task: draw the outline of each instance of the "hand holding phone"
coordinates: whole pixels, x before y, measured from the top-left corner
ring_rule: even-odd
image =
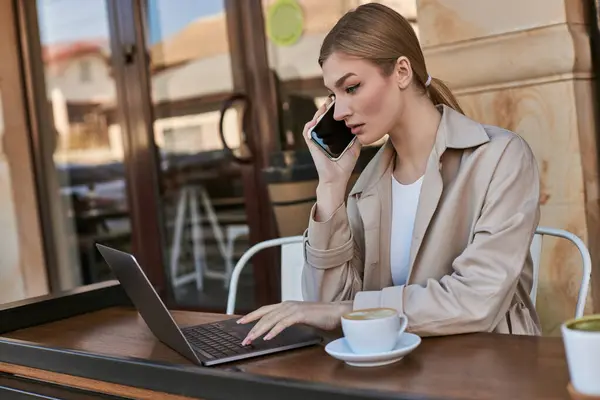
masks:
[[[330,99],[316,112],[314,119],[305,125],[304,136],[318,171],[320,184],[333,184],[345,187],[351,175],[360,153],[360,144],[349,128],[345,125],[345,121],[336,121],[333,116],[335,104],[335,100]]]
[[[317,119],[316,123],[309,131],[310,138],[325,154],[329,158],[333,161],[338,161],[352,145],[357,138],[346,125],[344,120],[339,121],[334,119],[334,112],[335,102],[333,99],[328,105],[326,102],[326,110]]]

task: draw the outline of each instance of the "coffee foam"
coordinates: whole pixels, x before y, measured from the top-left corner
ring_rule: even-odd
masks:
[[[384,318],[389,317],[397,313],[393,309],[382,308],[380,309],[376,309],[360,310],[349,313],[344,317],[348,319],[361,320],[370,320]]]

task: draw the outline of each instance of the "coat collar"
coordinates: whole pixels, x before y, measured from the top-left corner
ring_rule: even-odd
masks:
[[[451,108],[444,105],[438,105],[437,108],[443,114],[437,131],[435,144],[431,156],[439,160],[446,149],[466,149],[478,146],[489,141],[490,139],[483,126]],[[356,183],[350,192],[350,196],[366,192],[376,186],[380,179],[384,176],[395,156],[395,151],[390,140],[387,140],[361,174]]]

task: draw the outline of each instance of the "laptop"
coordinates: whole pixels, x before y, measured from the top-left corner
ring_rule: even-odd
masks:
[[[133,304],[152,332],[159,340],[197,365],[210,366],[318,344],[323,340],[312,328],[301,325],[291,326],[269,341],[257,339],[250,345],[242,347],[241,343],[255,323],[239,325],[236,322],[237,318],[231,318],[218,322],[186,327],[179,327],[149,281],[133,255],[99,244],[95,245],[117,278]]]

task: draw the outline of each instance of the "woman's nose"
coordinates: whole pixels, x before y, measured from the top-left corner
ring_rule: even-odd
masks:
[[[336,102],[334,106],[334,112],[333,116],[335,120],[340,121],[341,121],[347,118],[351,113],[349,109],[345,104]]]

